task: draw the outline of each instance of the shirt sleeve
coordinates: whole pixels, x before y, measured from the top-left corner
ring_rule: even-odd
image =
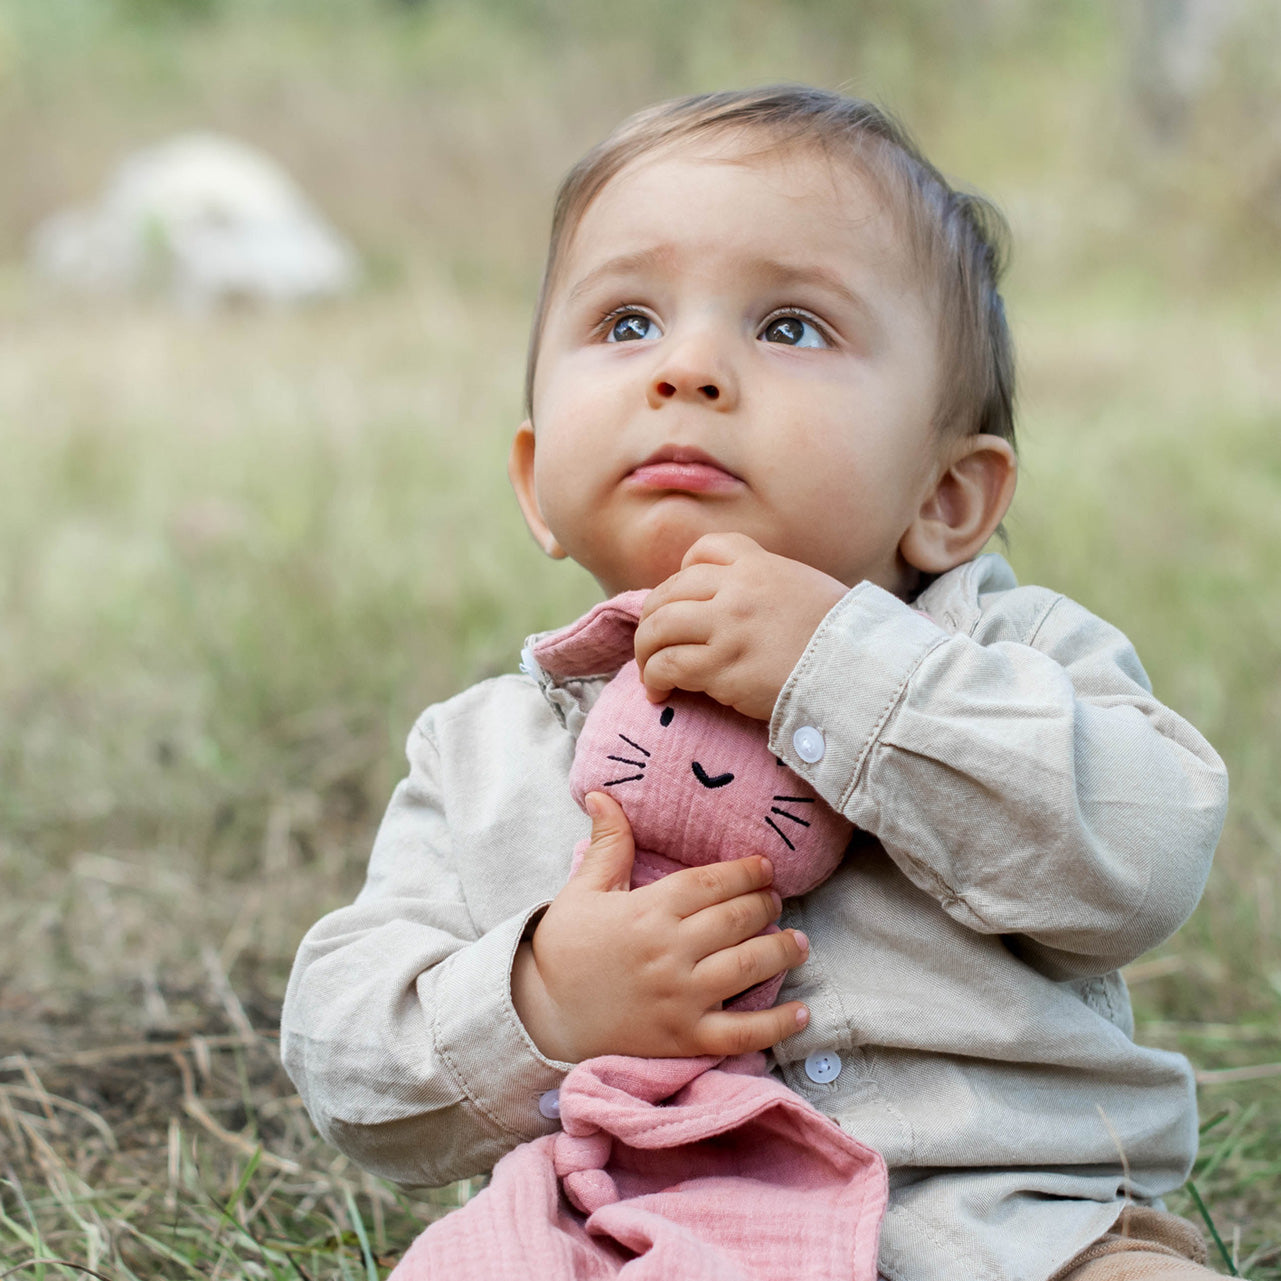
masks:
[[[901,871],[959,922],[979,932],[1005,935],[1013,950],[1056,980],[1117,970],[1170,935],[1191,914],[1204,885],[1226,811],[1227,772],[1214,750],[1189,724],[1155,698],[1136,654],[1123,634],[1065,597],[1018,587],[1027,618],[1022,639],[1009,639],[1010,628],[976,626],[974,634],[952,633],[873,584],[862,583],[838,603],[819,627],[780,695],[771,723],[772,749],[860,828],[875,835]]]
[[[410,775],[397,787],[377,836],[364,888],[355,903],[324,916],[304,937],[295,961],[282,1012],[282,1059],[322,1136],[372,1172],[407,1185],[439,1186],[486,1170],[515,1145],[556,1128],[537,1110],[541,1093],[559,1086],[570,1065],[545,1059],[528,1036],[511,1002],[510,972],[517,945],[547,904],[538,903],[481,934],[466,906],[439,789],[437,751],[422,720],[409,737]]]

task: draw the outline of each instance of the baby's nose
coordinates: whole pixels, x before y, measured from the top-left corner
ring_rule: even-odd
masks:
[[[733,781],[735,775],[729,772],[714,776],[709,776],[703,766],[697,761],[692,761],[692,770],[699,782],[705,787],[711,789],[722,787]]]
[[[647,394],[650,405],[655,408],[670,402],[694,402],[714,406],[720,412],[733,411],[738,399],[737,372],[725,341],[706,326],[662,341],[655,365],[650,371]]]
[[[654,392],[663,399],[669,399],[678,395],[678,388],[671,382],[661,379],[654,384]],[[715,401],[719,399],[721,394],[720,389],[715,383],[706,383],[697,387],[696,392],[709,401]]]

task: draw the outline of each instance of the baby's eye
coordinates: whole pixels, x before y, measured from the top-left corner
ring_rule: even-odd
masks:
[[[814,324],[802,316],[793,314],[779,316],[767,322],[759,336],[762,341],[808,348],[822,348],[828,345],[823,336]]]
[[[644,314],[636,312],[628,312],[615,316],[610,323],[606,338],[606,342],[621,342],[654,339],[661,335],[654,321]]]

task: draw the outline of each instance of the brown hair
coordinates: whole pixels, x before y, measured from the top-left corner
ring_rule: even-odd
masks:
[[[979,195],[956,190],[925,158],[904,128],[885,111],[866,101],[806,86],[781,85],[746,91],[724,91],[667,101],[634,114],[576,164],[562,183],[555,201],[546,265],[531,332],[526,375],[526,406],[531,415],[535,371],[547,304],[571,235],[594,198],[627,164],[663,145],[715,133],[750,131],[764,135],[768,149],[800,144],[855,162],[879,187],[908,234],[909,246],[923,280],[934,289],[938,305],[944,393],[936,415],[940,429],[964,434],[991,433],[1014,443],[1014,365],[1012,344],[997,284],[1004,266],[1005,222],[994,206]]]

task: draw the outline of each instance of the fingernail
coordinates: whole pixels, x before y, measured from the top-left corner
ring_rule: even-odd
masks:
[[[793,932],[795,940],[799,948],[803,951],[808,951],[809,947],[809,941],[807,935],[801,931],[795,929]]]
[[[781,914],[782,905],[782,901],[781,897],[777,891],[771,888],[770,893],[773,903],[773,913],[776,918]]]
[[[762,871],[766,877],[772,879],[773,871],[773,867],[771,862],[768,857],[761,856],[761,867]]]
[[[584,801],[584,807],[588,816],[594,820],[600,815],[600,805],[599,798],[597,793],[590,793],[585,796]]]
[[[799,1029],[808,1025],[810,1017],[809,1010],[803,1006],[796,1011],[796,1023]]]

